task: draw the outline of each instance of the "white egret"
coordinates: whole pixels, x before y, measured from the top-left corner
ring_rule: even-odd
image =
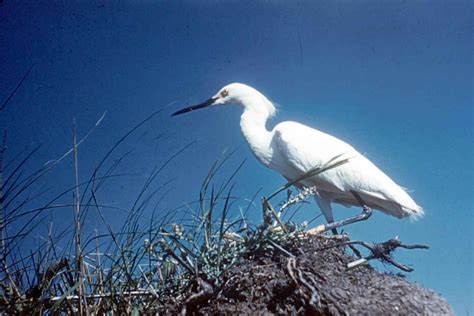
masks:
[[[370,161],[348,144],[330,135],[296,122],[289,121],[280,123],[271,130],[266,129],[267,119],[275,114],[275,107],[265,96],[252,87],[239,83],[233,83],[224,87],[211,98],[200,104],[188,107],[174,113],[173,116],[189,112],[197,109],[221,105],[234,104],[242,106],[244,110],[240,122],[241,130],[256,158],[264,165],[275,170],[288,180],[297,179],[316,167],[321,166],[337,156],[343,155],[349,158],[349,162],[319,174],[304,179],[297,183],[297,187],[315,187],[317,191],[315,198],[328,223],[322,230],[325,231],[351,223],[366,219],[371,215],[371,208],[377,209],[387,214],[398,218],[409,217],[415,217],[423,215],[423,210],[404,190]],[[359,215],[338,222],[334,222],[331,205],[333,202],[347,206],[358,205],[363,206],[363,212]]]

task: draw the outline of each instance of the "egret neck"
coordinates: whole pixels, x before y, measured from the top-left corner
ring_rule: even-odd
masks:
[[[273,133],[266,128],[266,122],[270,115],[265,102],[271,102],[263,98],[260,98],[251,100],[247,99],[240,102],[244,108],[244,112],[241,116],[240,124],[241,130],[252,151],[258,160],[263,164],[267,166],[270,165],[273,152],[271,145],[272,137]]]

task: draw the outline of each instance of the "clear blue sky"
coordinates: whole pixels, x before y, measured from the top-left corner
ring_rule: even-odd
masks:
[[[4,1],[0,4],[0,100],[5,100],[29,67],[33,65],[30,75],[0,115],[0,127],[8,129],[9,158],[26,148],[43,145],[33,164],[39,165],[62,154],[71,145],[71,121],[76,117],[80,136],[84,136],[105,110],[106,119],[80,149],[80,172],[84,180],[115,140],[148,114],[172,103],[121,148],[122,152],[132,149],[125,170],[136,175],[117,180],[113,187],[102,192],[102,202],[122,207],[136,195],[137,189],[153,168],[191,141],[196,141],[190,149],[171,163],[155,185],[171,180],[163,200],[162,212],[196,198],[200,184],[211,164],[227,148],[238,150],[223,173],[223,179],[244,159],[248,158],[237,179],[236,195],[249,199],[259,188],[266,195],[284,182],[279,175],[263,167],[255,160],[240,134],[238,108],[213,109],[175,118],[169,116],[175,109],[206,99],[228,82],[242,82],[254,86],[279,105],[279,114],[270,124],[283,120],[295,120],[332,134],[350,143],[366,155],[401,185],[407,187],[416,201],[426,209],[426,216],[417,222],[402,221],[377,213],[370,221],[346,228],[353,238],[380,241],[399,235],[406,243],[428,243],[430,251],[399,251],[396,257],[417,269],[407,277],[444,295],[459,314],[473,313],[473,192],[473,7],[469,1],[296,1],[290,3],[286,1],[162,1]],[[71,164],[68,160],[40,184],[52,194],[74,182]],[[55,226],[70,221],[68,209],[51,213]],[[304,209],[303,217],[312,217],[320,211],[313,205]],[[354,212],[336,206],[335,217],[343,217]],[[91,213],[86,226],[91,229],[101,224]],[[118,223],[120,212],[108,210],[107,216]],[[260,219],[260,212],[250,215],[255,222]]]

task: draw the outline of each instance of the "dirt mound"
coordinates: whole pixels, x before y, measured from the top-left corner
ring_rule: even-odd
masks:
[[[281,251],[264,251],[250,255],[237,265],[225,272],[223,284],[218,287],[213,285],[212,280],[196,280],[195,284],[184,293],[175,296],[161,312],[196,314],[228,314],[232,313],[271,314],[323,314],[327,315],[364,314],[422,314],[453,315],[451,308],[441,296],[418,285],[410,283],[401,276],[388,273],[382,273],[367,265],[359,266],[351,270],[347,270],[347,263],[357,259],[348,254],[343,246],[322,250],[320,249],[341,242],[333,238],[321,237],[311,237],[306,239],[290,241],[283,245],[293,256],[286,255]]]

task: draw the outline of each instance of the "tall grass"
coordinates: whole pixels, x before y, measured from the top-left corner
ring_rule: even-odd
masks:
[[[223,274],[251,254],[272,250],[291,256],[283,245],[283,241],[300,234],[306,225],[291,223],[292,214],[283,219],[283,213],[293,205],[301,202],[314,193],[310,189],[304,190],[294,197],[289,195],[275,210],[271,203],[276,196],[304,177],[288,183],[266,198],[262,198],[262,224],[252,226],[242,213],[233,211],[237,200],[233,195],[236,177],[244,162],[237,166],[225,182],[217,186],[216,176],[233,153],[225,155],[213,165],[201,185],[197,201],[164,213],[160,211],[159,196],[168,186],[168,182],[157,183],[160,174],[176,156],[184,152],[191,144],[184,147],[151,172],[131,205],[125,208],[128,214],[121,228],[115,229],[104,214],[104,210],[111,207],[101,202],[99,192],[109,181],[119,181],[118,169],[128,153],[107,164],[111,156],[127,138],[158,114],[158,110],[144,119],[122,136],[106,153],[86,181],[81,182],[79,160],[80,146],[100,123],[102,116],[87,136],[78,141],[74,124],[72,147],[63,155],[31,173],[25,171],[40,147],[19,154],[6,161],[6,133],[3,138],[0,156],[0,312],[10,314],[54,314],[61,313],[87,315],[103,314],[108,312],[129,314],[162,309],[171,301],[181,301],[189,305],[216,292],[224,284]],[[74,186],[64,190],[41,206],[35,204],[44,193],[33,190],[36,184],[64,159],[72,159]],[[52,221],[46,223],[48,210],[68,208],[73,210],[73,223],[60,231]],[[22,248],[25,238],[29,238],[40,223],[48,224],[48,234],[39,238],[37,247],[28,251]],[[347,159],[336,157],[325,165],[310,171],[306,176],[311,176],[346,163]],[[88,231],[84,229],[85,217],[91,213],[102,223],[103,231]],[[178,297],[192,288],[200,288],[200,292],[187,298]],[[58,203],[62,198],[73,195],[71,203]],[[151,214],[149,221],[142,221],[145,214]]]

